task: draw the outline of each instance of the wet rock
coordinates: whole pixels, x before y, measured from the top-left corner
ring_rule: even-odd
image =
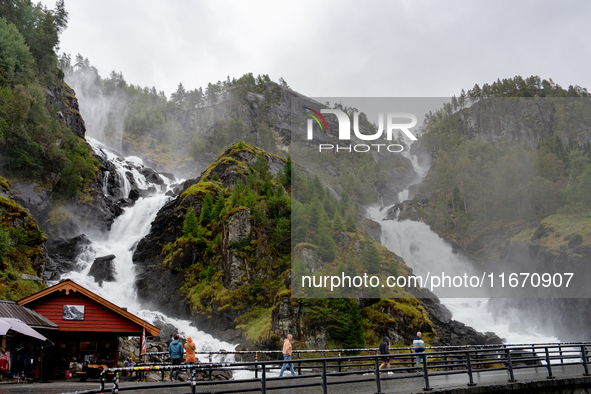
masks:
[[[27,274],[22,274],[21,277],[22,279],[43,282],[43,279],[40,278],[36,276]]]
[[[164,172],[160,172],[159,174],[167,178],[171,181],[175,181],[177,179],[175,175],[171,173]]]
[[[128,195],[129,200],[133,201],[137,201],[141,196],[141,192],[137,189],[132,189],[131,191],[130,189],[129,197]]]
[[[145,176],[146,180],[147,181],[154,184],[163,186],[165,184],[162,178],[153,170],[149,168],[145,167],[141,169],[141,173]]]
[[[365,217],[362,217],[358,224],[361,229],[366,232],[371,239],[376,242],[381,243],[381,228],[380,224],[372,220]]]
[[[214,371],[212,374],[216,381],[217,380],[230,380],[232,377],[232,372],[228,370],[216,370],[218,371]]]
[[[316,250],[307,247],[303,247],[298,251],[296,253],[298,257],[302,259],[305,269],[307,273],[312,274],[323,267],[323,262],[316,251]],[[350,238],[346,235],[345,233],[345,237]]]
[[[573,249],[581,244],[582,244],[583,240],[582,236],[579,234],[574,234],[569,240],[568,244],[568,248]]]
[[[250,273],[246,262],[237,255],[240,250],[242,242],[248,242],[251,230],[250,221],[250,209],[241,209],[230,216],[223,222],[222,227],[223,234],[222,239],[222,243],[223,259],[220,267],[225,273],[225,281],[229,289],[233,289],[237,284],[241,283],[243,277],[246,276],[247,280],[250,280]]]
[[[164,320],[158,317],[154,321],[154,325],[161,329],[159,336],[155,338],[155,340],[168,344],[172,341],[173,336],[179,333],[178,329],[173,325],[164,321]]]
[[[109,255],[101,257],[95,259],[89,271],[88,275],[94,277],[94,281],[102,285],[103,281],[110,282],[115,281],[115,273],[113,260],[117,257],[114,255]]]
[[[532,237],[532,241],[538,240],[542,238],[547,236],[554,231],[553,228],[549,227],[542,223],[536,229],[533,236]]]
[[[14,200],[28,210],[35,219],[45,217],[51,207],[52,202],[50,197],[51,193],[51,189],[44,188],[40,184],[33,182],[13,182],[11,185]]]
[[[61,238],[48,240],[46,244],[48,252],[48,259],[44,275],[44,279],[49,280],[57,280],[61,274],[73,271],[77,269],[76,259],[92,242],[83,234],[78,235],[78,236],[68,239]]]
[[[341,244],[345,244],[349,242],[352,239],[344,232],[340,232],[334,237],[335,241],[336,241]]]
[[[230,330],[226,330],[219,333],[219,339],[226,342],[234,342],[242,338],[242,330],[238,329],[228,329]]]

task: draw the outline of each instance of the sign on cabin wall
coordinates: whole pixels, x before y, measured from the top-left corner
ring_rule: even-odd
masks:
[[[66,320],[80,320],[80,321],[84,320],[84,314],[85,306],[83,305],[63,305],[63,319]]]

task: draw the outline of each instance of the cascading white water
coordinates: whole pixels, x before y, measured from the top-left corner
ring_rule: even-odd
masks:
[[[390,250],[403,258],[406,263],[416,274],[425,276],[428,272],[466,273],[471,276],[475,271],[471,262],[454,253],[450,245],[446,242],[422,222],[390,220],[384,220],[389,207],[381,210],[377,207],[371,207],[367,213],[368,217],[379,223],[382,230],[381,243]],[[481,332],[494,332],[507,343],[525,343],[558,342],[557,338],[536,333],[536,327],[529,326],[520,320],[518,312],[510,311],[502,318],[496,318],[487,309],[489,298],[440,298],[442,303],[453,313],[453,318]],[[418,165],[417,156],[405,155],[412,163],[415,171],[421,180],[427,172]],[[408,200],[409,192],[408,188],[399,194],[399,202],[403,202],[403,198]],[[438,291],[434,289],[436,296]]]
[[[369,208],[368,216],[380,224],[382,231],[381,243],[393,252],[402,257],[408,266],[413,269],[414,273],[424,277],[428,272],[434,273],[444,271],[449,274],[460,272],[470,275],[474,272],[471,263],[453,252],[452,247],[430,229],[426,224],[409,220],[400,222],[396,220],[383,220],[387,209]],[[487,310],[488,298],[441,298],[441,302],[453,313],[453,318],[481,332],[494,332],[507,343],[527,343],[556,342],[557,338],[536,334],[535,327],[529,327],[520,320],[518,314],[509,311],[507,318],[497,319]],[[439,290],[433,289],[436,296]]]
[[[120,198],[126,198],[128,197],[131,190],[131,185],[126,175],[126,171],[124,167],[118,166],[116,171],[117,173],[119,182],[121,186],[120,187],[121,195],[120,193]]]
[[[108,196],[108,182],[110,173],[109,171],[105,171],[103,174],[103,194],[106,196]]]
[[[147,197],[140,197],[133,206],[124,209],[124,213],[115,220],[109,232],[104,234],[86,234],[92,242],[76,261],[81,269],[62,275],[62,278],[69,278],[104,298],[153,324],[157,321],[163,321],[176,327],[183,337],[191,336],[196,345],[197,353],[222,350],[233,351],[236,345],[216,339],[192,326],[189,321],[170,318],[160,312],[144,309],[138,299],[134,289],[135,274],[132,259],[137,243],[147,235],[159,209],[172,198],[164,194],[179,181],[172,183],[165,177],[160,177],[164,180],[165,186],[151,184],[140,172],[142,165],[141,159],[134,157],[120,158],[96,140],[89,139],[89,142],[97,154],[102,155],[114,164],[124,180],[122,186],[129,185],[126,175],[126,171],[132,174],[139,188],[145,190],[154,188],[157,192]],[[95,258],[115,254],[114,264],[116,281],[112,282],[103,282],[101,287],[88,273]],[[214,355],[214,361],[234,361],[234,355]],[[241,377],[244,373],[238,372],[234,377]]]

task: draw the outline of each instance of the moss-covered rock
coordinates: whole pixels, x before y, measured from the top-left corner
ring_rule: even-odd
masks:
[[[46,287],[42,279],[45,268],[47,256],[45,245],[45,238],[30,213],[12,199],[0,194],[0,299],[18,300],[41,290]],[[4,178],[0,177],[0,182],[3,186],[8,184]]]

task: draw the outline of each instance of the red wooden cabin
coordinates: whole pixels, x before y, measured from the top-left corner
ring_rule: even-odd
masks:
[[[59,330],[44,334],[56,345],[48,347],[44,350],[44,369],[49,376],[62,377],[70,362],[82,363],[91,359],[98,363],[113,367],[117,365],[118,346],[120,337],[141,336],[145,326],[146,335],[158,336],[160,329],[70,280],[66,279],[58,284],[18,301],[18,304],[32,309],[58,325]]]

